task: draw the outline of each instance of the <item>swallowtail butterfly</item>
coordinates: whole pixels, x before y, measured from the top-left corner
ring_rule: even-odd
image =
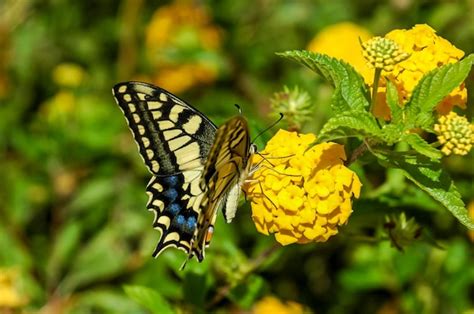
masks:
[[[123,82],[114,86],[113,95],[124,114],[146,166],[153,175],[146,189],[149,198],[147,209],[156,213],[153,226],[161,232],[160,238],[153,255],[155,257],[168,247],[175,247],[188,253],[188,259],[195,255],[200,262],[204,259],[205,248],[210,243],[218,210],[223,207],[224,216],[228,222],[234,217],[242,185],[251,171],[250,157],[255,151],[255,146],[251,144],[247,122],[241,115],[235,116],[218,128],[206,116],[190,105],[164,89],[143,82]]]

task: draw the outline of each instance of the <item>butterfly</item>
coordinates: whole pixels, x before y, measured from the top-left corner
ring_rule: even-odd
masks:
[[[222,208],[226,219],[229,223],[235,215],[242,185],[253,170],[249,159],[256,151],[256,146],[251,143],[247,121],[242,115],[237,115],[218,127],[201,112],[171,93],[161,88],[142,82],[124,82],[113,86],[113,94],[127,121],[145,164],[152,176],[145,190],[149,196],[147,209],[155,213],[153,226],[162,233],[152,256],[156,257],[167,248],[173,247],[186,251],[189,260],[195,255],[200,262],[205,258],[205,248],[210,244],[218,211]]]

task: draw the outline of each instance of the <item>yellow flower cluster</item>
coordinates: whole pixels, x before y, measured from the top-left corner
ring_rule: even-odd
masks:
[[[326,54],[335,58],[341,59],[352,65],[364,78],[366,83],[368,84],[373,80],[374,70],[368,67],[364,58],[362,55],[359,40],[366,41],[370,39],[373,35],[369,31],[362,27],[349,22],[341,22],[343,23],[334,24],[325,28],[321,31],[312,39],[307,48],[310,51]]]
[[[364,58],[368,61],[368,66],[379,69],[389,72],[394,69],[394,65],[402,61],[406,60],[409,56],[407,53],[400,49],[400,48],[394,41],[389,39],[376,36],[367,41],[362,43],[363,53]]]
[[[438,140],[443,146],[441,150],[445,155],[449,155],[453,153],[457,155],[466,155],[471,149],[474,142],[474,125],[469,123],[466,117],[462,116],[458,116],[455,112],[451,111],[448,115],[442,116],[438,119],[438,123],[434,125],[434,129],[438,136]]]
[[[221,45],[221,32],[219,28],[212,24],[209,16],[203,7],[192,1],[178,0],[156,10],[146,30],[146,42],[148,57],[157,70],[152,80],[156,84],[177,93],[181,92],[197,85],[213,82],[216,78],[219,70],[218,51]]]
[[[351,197],[359,197],[361,186],[359,179],[355,173],[342,164],[346,157],[343,146],[335,143],[324,143],[308,148],[316,139],[313,134],[298,134],[294,132],[279,130],[275,136],[268,142],[264,151],[253,156],[252,164],[259,164],[259,168],[253,175],[246,187],[246,191],[252,202],[252,217],[258,231],[267,235],[273,232],[277,241],[283,245],[294,243],[322,242],[338,232],[338,226],[345,223],[352,211]]]
[[[283,302],[276,298],[271,296],[266,296],[260,300],[253,306],[251,314],[266,314],[270,313],[277,314],[304,314],[304,309],[302,305],[296,302],[291,301]]]
[[[387,34],[384,38],[392,40],[405,52],[409,54],[409,58],[395,65],[392,71],[383,74],[396,85],[402,103],[408,100],[414,88],[426,73],[440,66],[458,61],[464,56],[464,52],[458,49],[442,37],[437,36],[435,31],[429,25],[424,24],[414,26],[411,30],[397,29]],[[362,55],[363,53],[359,41],[365,42],[372,37],[368,31],[356,25],[349,23],[342,23],[330,26],[320,32],[308,45],[308,50],[326,54],[344,60],[353,66],[363,77],[367,84],[372,85],[374,78],[374,70],[368,67]],[[439,103],[436,109],[441,114],[446,114],[452,110],[453,106],[464,108],[467,101],[467,91],[463,83]],[[385,79],[382,78],[376,95],[377,99],[374,109],[374,113],[378,118],[390,119],[390,111],[386,102]]]
[[[396,65],[393,71],[387,75],[387,78],[394,82],[397,87],[402,103],[408,100],[414,88],[425,74],[438,67],[447,64],[457,62],[464,56],[464,52],[458,49],[445,39],[436,35],[436,31],[426,24],[415,25],[411,30],[398,29],[390,32],[384,37],[395,41],[405,51],[410,54],[410,58]],[[464,108],[467,100],[467,91],[463,83],[448,95],[437,107],[438,113],[445,114],[451,111],[454,105]]]

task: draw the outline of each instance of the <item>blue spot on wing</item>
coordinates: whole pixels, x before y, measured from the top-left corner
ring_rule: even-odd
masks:
[[[167,176],[169,177],[165,177],[163,181],[169,186],[175,187],[178,183],[178,177],[176,176]]]
[[[179,215],[173,219],[173,223],[174,223],[180,227],[182,227],[186,221],[186,219],[183,215]]]
[[[187,218],[183,215],[178,215],[173,219],[172,223],[174,227],[178,229],[182,232],[189,234],[193,234],[197,226],[197,221],[196,217],[192,216],[191,216]]]
[[[181,208],[181,206],[177,203],[173,203],[169,205],[168,210],[168,211],[174,216],[180,212]]]
[[[175,201],[178,196],[178,194],[177,190],[173,188],[170,188],[163,192],[163,195],[171,202]]]
[[[189,233],[193,233],[197,225],[197,221],[195,217],[192,216],[188,218],[184,227],[184,230]]]

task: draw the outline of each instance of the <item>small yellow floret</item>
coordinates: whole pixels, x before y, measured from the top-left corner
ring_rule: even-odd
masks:
[[[402,50],[397,43],[389,39],[377,36],[363,43],[362,42],[363,52],[363,56],[367,61],[369,66],[388,72],[393,71],[395,65],[405,60],[409,57],[409,54]]]

